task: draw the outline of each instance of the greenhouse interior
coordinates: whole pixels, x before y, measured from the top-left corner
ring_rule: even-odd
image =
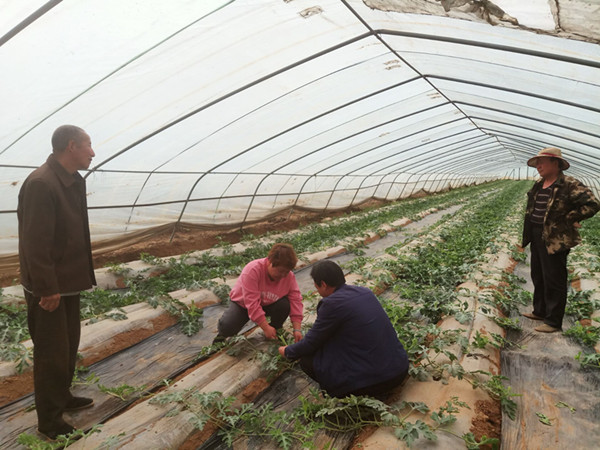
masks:
[[[600,214],[600,91],[600,0],[592,0],[182,0],[7,0],[0,2],[0,92],[3,129],[0,133],[0,280],[0,448],[321,449],[598,448],[600,432]],[[60,411],[72,432],[49,437],[43,430],[39,373],[33,370],[43,344],[31,340],[34,307],[56,291],[42,293],[22,279],[39,275],[23,271],[24,260],[51,250],[22,242],[55,232],[65,222],[43,214],[58,205],[40,202],[33,225],[23,227],[30,173],[64,160],[53,148],[53,135],[62,125],[73,125],[91,140],[91,163],[75,167],[84,181],[94,286],[60,291],[61,308],[73,290],[80,298],[80,340],[70,388],[74,398],[92,399],[88,409]],[[286,352],[315,343],[329,295],[322,295],[315,270],[323,260],[341,266],[347,285],[371,291],[408,359],[408,376],[385,395],[333,395]],[[231,312],[252,261],[262,259],[275,268],[270,252],[280,243],[291,245],[297,258],[286,277],[297,283],[302,321],[297,323],[291,297],[289,317],[273,338],[240,302],[249,319],[239,331],[221,341],[223,317]],[[537,315],[551,294],[541,294],[540,270],[547,274],[559,253],[566,292],[562,325]],[[567,204],[575,209],[555,226],[580,237],[552,252],[551,211]],[[524,241],[532,211],[541,206],[543,215],[538,227],[540,241]],[[555,191],[568,184],[569,193],[541,201],[538,192]],[[557,181],[550,185],[542,162],[558,167]],[[76,245],[70,235],[61,242],[65,248]]]

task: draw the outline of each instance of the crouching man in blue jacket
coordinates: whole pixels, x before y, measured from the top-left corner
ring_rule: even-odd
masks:
[[[375,295],[367,288],[347,284],[342,269],[334,262],[325,260],[314,265],[311,271],[311,276],[319,293],[323,297],[317,307],[317,317],[313,326],[302,340],[292,345],[279,347],[279,352],[282,356],[292,360],[300,360],[300,366],[307,375],[319,383],[322,389],[332,396],[340,398],[351,394],[358,395],[378,396],[391,390],[402,382],[408,373],[408,357],[387,315]]]

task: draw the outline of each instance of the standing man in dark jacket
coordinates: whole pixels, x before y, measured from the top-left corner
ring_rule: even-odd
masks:
[[[300,359],[300,364],[305,373],[318,382],[323,389],[332,396],[343,397],[351,394],[376,396],[388,392],[401,383],[408,373],[408,357],[387,315],[375,295],[367,288],[345,284],[345,278],[342,270],[335,262],[326,260],[316,263],[310,272],[319,293],[323,298],[317,306],[317,318],[313,326],[302,340],[292,345],[279,347],[279,351],[282,356],[293,360]]]
[[[63,419],[63,412],[82,409],[93,405],[93,399],[72,396],[70,388],[74,373],[80,336],[80,291],[88,289],[96,283],[93,268],[87,209],[85,181],[77,171],[88,169],[94,156],[89,135],[81,128],[65,124],[54,131],[52,138],[53,152],[42,166],[30,174],[20,190],[18,201],[19,239],[19,251],[21,278],[28,309],[28,326],[34,346],[34,383],[38,430],[53,440],[59,435],[71,433],[75,429]]]
[[[571,166],[563,157],[560,150],[556,148],[545,148],[527,162],[528,166],[536,168],[541,178],[528,193],[528,200],[523,229],[523,248],[531,242],[531,275],[534,286],[533,312],[522,314],[533,320],[544,320],[543,324],[535,328],[536,331],[549,333],[560,331],[566,306],[568,285],[567,258],[570,249],[582,242],[578,230],[581,226],[579,222],[596,214],[600,209],[600,204],[591,191],[575,178],[564,175],[563,171]]]

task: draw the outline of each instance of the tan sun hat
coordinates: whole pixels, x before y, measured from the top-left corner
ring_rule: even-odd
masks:
[[[538,157],[553,157],[559,159],[559,167],[563,170],[567,170],[570,166],[569,162],[565,159],[562,156],[561,150],[557,148],[552,147],[548,147],[541,150],[536,156],[531,158],[527,161],[527,165],[531,167],[536,167]]]

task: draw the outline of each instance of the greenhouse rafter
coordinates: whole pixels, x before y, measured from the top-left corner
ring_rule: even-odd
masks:
[[[5,182],[0,184],[1,254],[16,252],[16,194],[27,174],[46,160],[51,132],[62,123],[76,123],[90,134],[97,155],[91,170],[86,173],[93,239],[97,241],[168,224],[189,223],[207,226],[242,226],[294,207],[322,211],[347,208],[373,198],[385,200],[507,177],[530,178],[537,174],[524,163],[544,146],[558,146],[572,163],[570,173],[597,189],[597,152],[600,147],[600,26],[592,4],[580,1],[552,5],[537,1],[529,10],[519,1],[479,2],[380,0],[265,1],[143,2],[103,2],[101,8],[91,0],[74,3],[57,1],[24,3],[9,0],[0,24],[1,95],[6,106],[1,113],[5,131],[0,135],[0,166]]]

